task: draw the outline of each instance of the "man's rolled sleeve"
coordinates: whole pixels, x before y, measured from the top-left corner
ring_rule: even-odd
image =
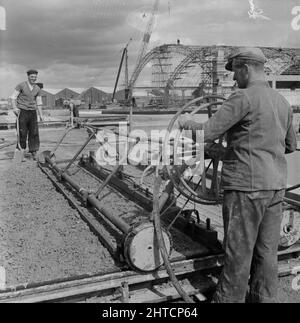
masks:
[[[297,140],[295,131],[293,125],[293,115],[291,110],[289,117],[289,123],[286,137],[285,142],[286,146],[286,150],[285,153],[288,154],[293,153],[297,148]]]
[[[36,102],[38,106],[42,106],[43,105],[42,98],[41,96],[37,96],[36,98]]]
[[[17,100],[18,97],[20,93],[20,91],[16,89],[18,88],[16,88],[10,97],[12,100]]]
[[[18,84],[15,89],[17,91],[20,93],[22,90],[22,85],[20,84]]]
[[[250,109],[250,104],[248,99],[246,95],[243,90],[239,90],[234,93],[225,101],[221,107],[207,122],[203,124],[205,139],[204,137],[205,142],[214,141],[222,135],[226,133],[229,129],[246,116]]]

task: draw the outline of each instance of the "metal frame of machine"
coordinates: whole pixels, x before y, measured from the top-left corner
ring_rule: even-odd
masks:
[[[150,236],[155,234],[155,230],[150,231],[153,226],[153,202],[157,197],[140,185],[130,182],[123,173],[123,165],[117,164],[110,173],[98,165],[93,152],[81,155],[80,165],[103,181],[96,192],[90,192],[83,188],[68,175],[68,170],[83,152],[91,140],[95,139],[98,131],[104,127],[100,124],[77,121],[76,126],[67,128],[52,152],[46,151],[43,155],[45,163],[56,173],[58,179],[66,183],[77,191],[87,206],[91,206],[95,208],[115,227],[125,236],[121,246],[122,256],[133,269],[147,272],[157,270],[163,263],[161,257],[156,255],[151,240]],[[221,247],[217,237],[217,233],[211,227],[209,218],[206,223],[199,221],[199,215],[196,210],[184,210],[187,203],[179,209],[174,198],[174,188],[187,199],[197,203],[210,204],[219,203],[221,199],[218,176],[218,168],[220,159],[211,159],[212,169],[206,168],[196,186],[191,177],[187,183],[181,176],[179,167],[172,165],[166,167],[169,183],[159,198],[159,210],[163,214],[171,214],[174,218],[170,225],[175,225],[184,232],[203,244],[210,249],[212,253],[221,253]],[[112,214],[98,199],[100,194],[107,185],[111,186],[120,191],[132,200],[144,208],[149,214],[149,221],[137,227],[132,227]],[[86,128],[90,135],[66,166],[61,170],[53,158],[55,152],[71,130],[78,128]],[[171,140],[168,135],[171,131],[178,117],[187,109],[199,102],[205,103],[196,107],[191,114],[194,115],[200,110],[206,109],[210,118],[214,109],[224,101],[223,97],[213,95],[195,99],[180,109],[170,122],[165,140],[159,143],[162,155],[168,144],[176,148],[179,143],[179,136]],[[282,236],[287,239],[281,239],[283,248],[289,247],[296,243],[300,230],[294,229],[293,222],[298,215],[299,201],[293,199],[288,191],[285,200],[290,210],[293,209],[287,223],[282,229]],[[152,263],[145,263],[137,265],[136,255],[132,251],[136,249],[135,244],[140,243],[137,237],[145,235],[149,235],[149,240],[143,248],[151,251],[151,255],[138,251],[142,254],[147,254],[147,259],[152,259]],[[132,149],[142,138],[133,137],[129,133],[125,139],[129,141]],[[168,247],[168,254],[172,248],[172,239],[167,229],[163,228]],[[211,187],[207,188],[207,178],[211,178]],[[119,139],[125,136],[116,131],[115,131]],[[299,185],[288,189],[290,191],[300,186]],[[218,144],[221,144],[223,139],[221,137]]]
[[[119,260],[124,261],[134,270],[145,273],[150,272],[157,271],[164,263],[160,253],[156,246],[155,237],[155,230],[153,220],[151,213],[153,209],[153,196],[149,190],[145,189],[138,185],[126,180],[126,176],[122,176],[122,166],[116,165],[110,174],[99,166],[97,164],[92,151],[89,155],[83,154],[78,164],[103,180],[97,191],[93,192],[88,191],[71,178],[68,171],[92,140],[96,138],[97,131],[103,128],[102,124],[80,123],[73,127],[67,129],[56,145],[53,151],[45,151],[40,161],[40,166],[42,169],[46,166],[55,174],[56,180],[76,191],[86,206],[94,208],[104,217],[106,221],[120,232],[122,237],[120,244],[117,249],[114,249],[109,242],[109,238],[105,238],[105,234],[101,236],[101,241],[112,250],[118,253]],[[119,218],[115,216],[99,201],[99,196],[102,191],[107,185],[111,185],[140,205],[149,213],[149,220],[143,223],[136,225],[129,225]],[[180,208],[174,206],[164,212],[170,215],[180,212],[180,218],[177,222],[176,227],[207,247],[211,255],[215,254],[219,256],[222,252],[217,239],[217,233],[210,227],[210,223],[202,223],[193,220],[191,216],[191,212],[181,212]],[[64,168],[60,168],[55,160],[55,152],[71,130],[79,128],[78,127],[87,129],[89,135],[87,139]],[[165,209],[173,191],[173,185],[170,183],[162,194],[159,200],[159,210]],[[161,227],[164,243],[166,247],[169,256],[172,249],[172,238],[168,229]],[[136,138],[131,138],[133,142],[132,147],[139,142]],[[194,253],[187,257],[196,257],[198,253]]]

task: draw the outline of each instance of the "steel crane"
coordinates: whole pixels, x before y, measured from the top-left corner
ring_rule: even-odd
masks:
[[[160,0],[155,0],[155,1],[151,14],[150,18],[147,24],[146,30],[145,30],[143,38],[141,47],[139,51],[138,58],[133,72],[129,82],[129,86],[128,90],[129,94],[129,97],[132,97],[132,93],[134,85],[136,79],[136,75],[138,75],[142,67],[142,61],[147,51],[154,25],[155,20],[155,16],[157,15],[159,7],[159,4]]]

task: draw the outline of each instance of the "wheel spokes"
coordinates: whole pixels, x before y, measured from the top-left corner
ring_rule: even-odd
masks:
[[[185,181],[183,174],[186,169],[184,165],[182,166],[171,165],[166,167],[170,178],[177,189],[182,195],[197,203],[210,204],[214,204],[220,202],[219,174],[218,173],[220,158],[211,158],[211,164],[213,165],[212,172],[212,176],[209,172],[210,166],[201,174],[197,174],[201,177],[198,185],[192,179],[188,182]],[[195,109],[189,115],[194,115],[200,111],[206,109],[209,117],[213,115],[212,108],[214,106],[221,105],[226,98],[219,96],[205,96],[207,97],[198,98],[185,105],[172,119],[167,130],[167,134],[164,142],[163,149],[164,153],[170,140],[170,134],[172,131],[176,122],[181,114],[188,108],[199,102],[206,102]],[[193,135],[192,150],[187,152],[193,157],[197,156],[197,143]],[[176,150],[179,144],[181,133],[178,132],[174,141],[174,162],[177,157],[176,154]],[[218,140],[220,145],[223,141],[223,136]],[[208,187],[208,178],[212,184]],[[195,167],[197,171],[198,166],[196,162]],[[213,100],[213,102],[208,102],[209,100]],[[221,100],[223,101],[216,101]]]

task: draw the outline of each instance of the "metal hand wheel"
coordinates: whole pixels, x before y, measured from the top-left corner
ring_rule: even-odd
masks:
[[[218,175],[218,168],[220,160],[219,158],[211,158],[208,166],[201,175],[200,180],[197,182],[191,175],[188,181],[183,174],[187,174],[185,169],[189,167],[185,165],[177,165],[174,163],[171,165],[166,165],[167,172],[176,189],[185,197],[197,203],[204,204],[218,204],[221,200]],[[221,96],[211,95],[192,100],[179,110],[169,124],[163,145],[163,151],[166,155],[169,148],[170,140],[170,135],[175,129],[175,125],[181,115],[189,108],[199,102],[201,106],[196,106],[190,114],[190,115],[194,115],[201,110],[207,111],[208,117],[212,117],[213,113],[213,108],[223,104],[225,98]],[[177,149],[181,143],[180,140],[181,135],[178,130],[175,138],[173,148],[174,156],[176,155]],[[196,150],[197,143],[193,138],[192,150]],[[223,137],[220,137],[217,143],[221,145],[223,141]],[[211,187],[208,187],[209,182],[207,178],[210,178]]]

